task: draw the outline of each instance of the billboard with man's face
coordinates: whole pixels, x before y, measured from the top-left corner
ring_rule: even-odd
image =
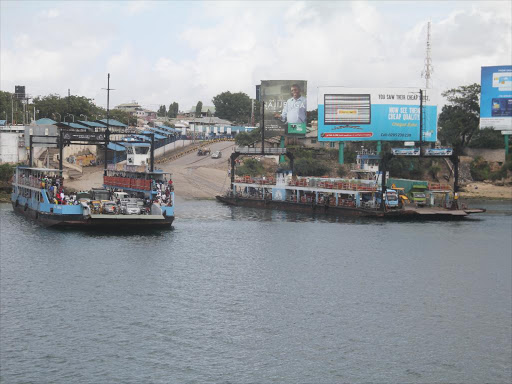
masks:
[[[334,87],[321,87],[318,94],[318,141],[419,141],[420,133],[420,99],[419,90],[415,88],[384,88],[374,89]],[[431,91],[427,93],[423,91],[423,110],[422,141],[429,142],[435,142],[437,138],[437,107],[432,97],[435,93]]]
[[[300,136],[306,135],[307,111],[307,81],[303,80],[268,80],[261,81],[260,92],[260,99],[265,105],[265,131],[273,133],[277,135]]]

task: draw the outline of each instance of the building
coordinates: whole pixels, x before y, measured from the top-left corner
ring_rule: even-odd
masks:
[[[214,116],[215,114],[215,107],[213,106],[204,106],[203,104],[201,111],[201,117],[207,117]],[[189,111],[184,113],[184,117],[195,117],[196,113],[196,108],[194,105]]]
[[[138,122],[140,120],[147,122],[155,120],[157,117],[157,112],[144,108],[137,103],[138,102],[132,101],[134,102],[121,104],[114,108],[128,113],[132,116],[137,118]]]

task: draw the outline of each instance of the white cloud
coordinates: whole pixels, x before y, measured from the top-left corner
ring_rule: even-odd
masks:
[[[150,107],[178,101],[181,109],[188,109],[200,100],[208,105],[216,94],[228,90],[235,92],[242,91],[254,97],[254,86],[264,79],[308,79],[309,108],[313,110],[317,86],[338,85],[358,87],[382,87],[423,86],[424,80],[419,76],[424,66],[427,14],[405,14],[395,2],[388,7],[397,7],[397,12],[381,12],[382,3],[356,1],[352,3],[340,2],[222,3],[206,2],[199,5],[193,18],[181,20],[179,14],[170,15],[160,11],[161,3],[131,3],[113,7],[109,2],[96,10],[111,18],[110,23],[103,24],[91,17],[82,26],[76,17],[83,10],[60,12],[67,17],[57,24],[22,32],[9,31],[13,44],[1,46],[1,69],[2,89],[10,90],[14,84],[30,81],[30,86],[45,94],[70,87],[105,106],[106,95],[99,88],[106,87],[106,72],[112,73],[111,86],[116,89],[111,96],[111,105],[134,100]],[[469,4],[455,1],[450,11],[432,21],[432,54],[434,69],[434,84],[439,90],[479,81],[480,66],[510,63],[512,42],[511,5],[507,2]],[[150,29],[137,29],[141,39],[133,42],[120,32],[123,21],[109,16],[122,10],[135,14],[145,11],[144,17],[151,17],[154,23],[179,23],[182,32],[155,36]],[[177,41],[187,48],[186,55],[166,48],[165,41]],[[130,18],[135,29],[139,25]],[[409,22],[403,26],[404,16]]]
[[[53,19],[59,17],[61,14],[60,10],[55,8],[53,8],[51,9],[42,11],[39,15],[43,18]]]
[[[150,9],[151,5],[150,2],[146,1],[136,0],[138,1],[129,1],[125,2],[126,6],[126,13],[130,14],[131,15],[136,15],[141,13],[146,10]]]

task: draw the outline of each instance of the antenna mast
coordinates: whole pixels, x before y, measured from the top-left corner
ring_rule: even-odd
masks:
[[[434,71],[432,64],[431,53],[431,21],[429,21],[427,25],[427,32],[426,51],[425,64],[424,68],[421,73],[421,76],[425,78],[426,82],[426,89],[430,89],[432,87],[432,83],[431,76]]]

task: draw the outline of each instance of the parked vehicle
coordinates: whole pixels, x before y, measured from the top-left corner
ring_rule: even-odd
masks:
[[[217,159],[222,157],[222,152],[218,151],[215,151],[211,156],[212,159]]]
[[[127,215],[134,214],[140,214],[140,209],[138,205],[133,203],[127,203],[127,204],[122,206],[121,211],[122,214],[129,214]]]
[[[101,201],[96,200],[92,200],[94,201],[91,201],[91,212],[95,214],[100,214],[101,212]]]
[[[386,194],[385,201],[386,207],[391,208],[398,208],[399,204],[399,200],[397,191],[392,189],[387,189]],[[381,204],[381,195],[382,195],[379,191],[376,195],[376,202],[377,204]]]
[[[410,200],[418,206],[425,206],[427,201],[426,194],[428,187],[427,185],[418,184],[414,184],[410,192]]]
[[[117,206],[116,206],[115,202],[109,201],[105,202],[104,202],[102,206],[102,213],[105,214],[116,214],[117,210]]]
[[[116,192],[118,191],[114,192],[114,196],[115,200],[121,200],[128,199],[129,197],[128,193],[124,192]]]

